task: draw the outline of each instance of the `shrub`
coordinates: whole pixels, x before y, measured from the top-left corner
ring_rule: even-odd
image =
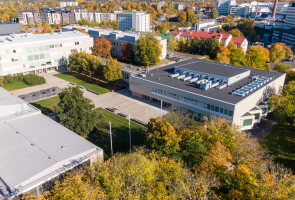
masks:
[[[35,74],[28,74],[24,75],[22,74],[18,74],[14,76],[10,75],[8,75],[4,77],[4,84],[9,84],[14,83],[20,81],[22,81],[31,86],[42,84],[47,82],[46,81],[44,77],[39,76]]]

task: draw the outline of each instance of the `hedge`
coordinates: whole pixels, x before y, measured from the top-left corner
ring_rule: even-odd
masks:
[[[4,76],[4,81],[3,79],[4,84],[9,84],[14,83],[20,81],[24,82],[29,85],[31,86],[38,85],[46,83],[46,81],[44,77],[36,75],[37,74],[30,74],[22,75],[24,74],[19,74],[14,76],[10,75]]]

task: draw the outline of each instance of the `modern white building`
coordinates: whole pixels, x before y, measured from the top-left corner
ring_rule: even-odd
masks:
[[[231,6],[235,5],[236,4],[236,0],[217,0],[215,6],[215,7],[217,10],[220,16],[221,15],[226,15],[230,13],[230,10]]]
[[[284,28],[287,29],[294,29],[295,27],[295,1],[291,1],[290,0],[289,5],[286,18]]]
[[[212,32],[216,33],[217,29],[221,28],[222,26],[220,24],[216,24],[216,21],[214,20],[201,20],[200,22],[195,24],[195,31],[206,32]]]
[[[6,36],[0,37],[0,75],[4,76],[9,74],[28,73],[42,73],[57,70],[62,70],[66,68],[67,60],[72,51],[74,50],[90,52],[93,45],[93,38],[86,34],[82,33],[79,31],[71,31],[67,32],[52,33],[40,34],[31,34],[27,33],[23,34],[13,34]]]
[[[89,35],[95,39],[102,36],[108,40],[112,43],[112,56],[115,57],[120,58],[121,56],[121,48],[122,44],[130,43],[132,46],[134,50],[135,48],[136,42],[137,42],[141,35],[139,32],[126,32],[110,29],[104,29],[96,27],[92,27],[82,26],[73,24],[62,28],[63,31],[72,31],[78,28],[84,30],[89,33]],[[159,40],[162,52],[160,58],[161,59],[165,59],[167,54],[167,40],[157,36],[154,36]]]
[[[18,195],[25,193],[32,195],[39,195],[48,190],[47,185],[51,183],[62,174],[74,168],[83,164],[90,164],[98,160],[103,161],[103,150],[51,119],[41,113],[41,111],[18,97],[17,97],[0,87],[0,161],[0,199],[19,199]]]
[[[69,6],[78,6],[78,2],[74,1],[60,1],[62,2],[58,2],[60,3],[60,7],[63,8]]]
[[[212,116],[224,118],[239,126],[241,130],[245,130],[250,129],[264,117],[268,114],[269,110],[267,103],[267,99],[274,93],[279,93],[280,89],[284,84],[285,74],[270,71],[215,62],[195,59],[188,59],[183,61],[168,65],[142,73],[134,74],[129,77],[129,88],[134,96],[154,102],[162,102],[162,106],[170,111],[177,110],[183,113],[189,114],[197,120],[203,120],[203,117],[212,117]]]
[[[151,31],[150,26],[150,14],[149,14],[142,12],[138,12],[134,11],[132,12],[124,12],[118,13],[119,30],[124,31],[133,29],[137,31],[144,32],[149,32]]]

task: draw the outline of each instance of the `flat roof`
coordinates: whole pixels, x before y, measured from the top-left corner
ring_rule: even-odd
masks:
[[[202,72],[207,74],[219,76],[229,78],[238,75],[247,71],[249,71],[249,68],[242,68],[234,65],[221,63],[203,60],[195,59],[188,59],[190,60],[185,60],[181,62],[178,62],[169,66],[174,67],[172,68],[177,67],[194,71],[198,72]]]
[[[40,110],[34,107],[20,98],[15,96],[4,89],[0,87],[0,108],[2,113],[2,108],[7,108],[0,118],[0,171],[0,188],[4,188],[11,193],[18,194],[49,180],[54,177],[64,172],[89,159],[93,155],[97,154],[103,151],[103,150],[56,122],[41,114]],[[15,113],[10,113],[11,109]]]
[[[16,34],[12,34],[8,36],[4,36],[0,37],[0,46],[3,47],[9,47],[12,45],[17,45],[35,43],[44,43],[48,42],[57,41],[70,40],[80,38],[90,38],[90,36],[86,34],[79,31],[67,31],[65,32],[61,32],[57,33],[57,32],[50,33],[36,34],[28,33]]]
[[[199,95],[232,104],[236,104],[250,95],[257,91],[260,87],[255,90],[244,96],[239,96],[233,95],[230,93],[249,83],[253,81],[251,77],[256,75],[262,76],[273,77],[273,79],[269,82],[267,84],[273,81],[283,75],[285,75],[281,73],[265,70],[261,70],[253,68],[231,65],[226,65],[230,67],[228,69],[224,67],[219,63],[212,61],[206,61],[193,58],[187,60],[164,66],[160,68],[149,71],[145,78],[141,77],[140,74],[133,75],[136,77],[145,80],[150,81],[170,87]],[[184,81],[169,77],[169,75],[174,74],[174,67],[180,67],[183,66],[189,66],[190,69],[196,68],[200,65],[199,69],[203,69],[214,74],[219,73],[225,75],[228,73],[232,75],[232,73],[235,74],[241,71],[250,70],[250,76],[240,80],[222,89],[212,88],[207,90],[203,90],[198,88],[192,83]],[[222,70],[219,70],[218,67],[221,67]],[[193,64],[187,64],[191,62]],[[201,63],[207,63],[205,64]]]

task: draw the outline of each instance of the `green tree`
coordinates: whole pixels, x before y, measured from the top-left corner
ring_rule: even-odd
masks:
[[[104,67],[103,72],[104,76],[107,81],[109,81],[113,82],[118,80],[122,78],[121,64],[120,66],[120,64],[116,59],[110,58],[108,62],[106,67]]]
[[[135,53],[136,56],[139,60],[142,65],[147,66],[157,64],[161,62],[160,57],[162,51],[161,48],[162,48],[158,39],[154,37],[154,35],[150,33],[148,33],[139,38],[136,44]]]
[[[285,58],[285,52],[284,47],[279,44],[276,43],[272,45],[270,49],[270,61],[274,63],[278,62]]]
[[[78,86],[75,87],[71,87],[64,89],[64,91],[59,94],[60,102],[55,108],[57,118],[62,125],[66,127],[80,135],[87,136],[94,128],[96,124],[100,117],[98,113],[94,110],[91,110],[95,107],[91,102],[83,97],[83,93]]]
[[[250,67],[260,69],[268,70],[269,68],[269,67],[266,62],[269,62],[269,51],[265,48],[262,46],[258,45],[256,46],[252,46],[248,49],[247,54],[248,59],[249,61]]]
[[[288,73],[286,72],[292,68],[292,66],[290,64],[278,63],[274,66],[273,70],[279,72],[284,73]]]
[[[211,17],[214,19],[216,19],[219,15],[219,14],[216,8],[213,8],[212,11]]]
[[[202,54],[205,55],[209,55],[210,59],[215,59],[217,55],[219,48],[219,42],[213,38],[210,38],[205,41],[204,51],[206,51]]]
[[[234,37],[239,37],[243,38],[244,36],[242,32],[238,29],[233,29],[228,32]]]
[[[82,51],[84,52],[79,52],[76,50],[74,50],[69,56],[69,65],[68,70],[70,71],[74,71],[88,75],[93,76],[101,76],[102,74],[102,62],[100,58],[93,55],[89,53]]]
[[[294,53],[293,52],[291,48],[289,47],[291,46],[284,46],[285,54],[285,59],[289,59],[293,58]]]
[[[169,123],[168,122],[164,122],[159,118],[154,118],[156,119],[151,119],[147,126],[146,136],[145,137],[145,141],[146,147],[152,151],[154,151],[160,156],[176,156],[178,151],[180,150],[179,143],[181,139],[176,133],[173,126]]]
[[[94,43],[92,51],[94,55],[106,58],[111,57],[111,53],[112,47],[111,42],[108,41],[108,40],[101,36],[102,37],[97,38]]]
[[[187,16],[187,22],[194,24],[193,25],[198,22],[198,20],[195,15],[194,11],[190,8],[186,10]]]
[[[169,50],[174,51],[176,48],[177,44],[175,40],[174,41],[171,35],[169,35],[167,47]]]
[[[294,126],[295,122],[295,104],[294,106],[295,98],[295,81],[290,81],[289,83],[285,85],[280,96],[278,95],[274,95],[269,99],[270,107],[270,108],[275,110],[282,121],[283,120],[284,120],[290,123],[291,126]]]

